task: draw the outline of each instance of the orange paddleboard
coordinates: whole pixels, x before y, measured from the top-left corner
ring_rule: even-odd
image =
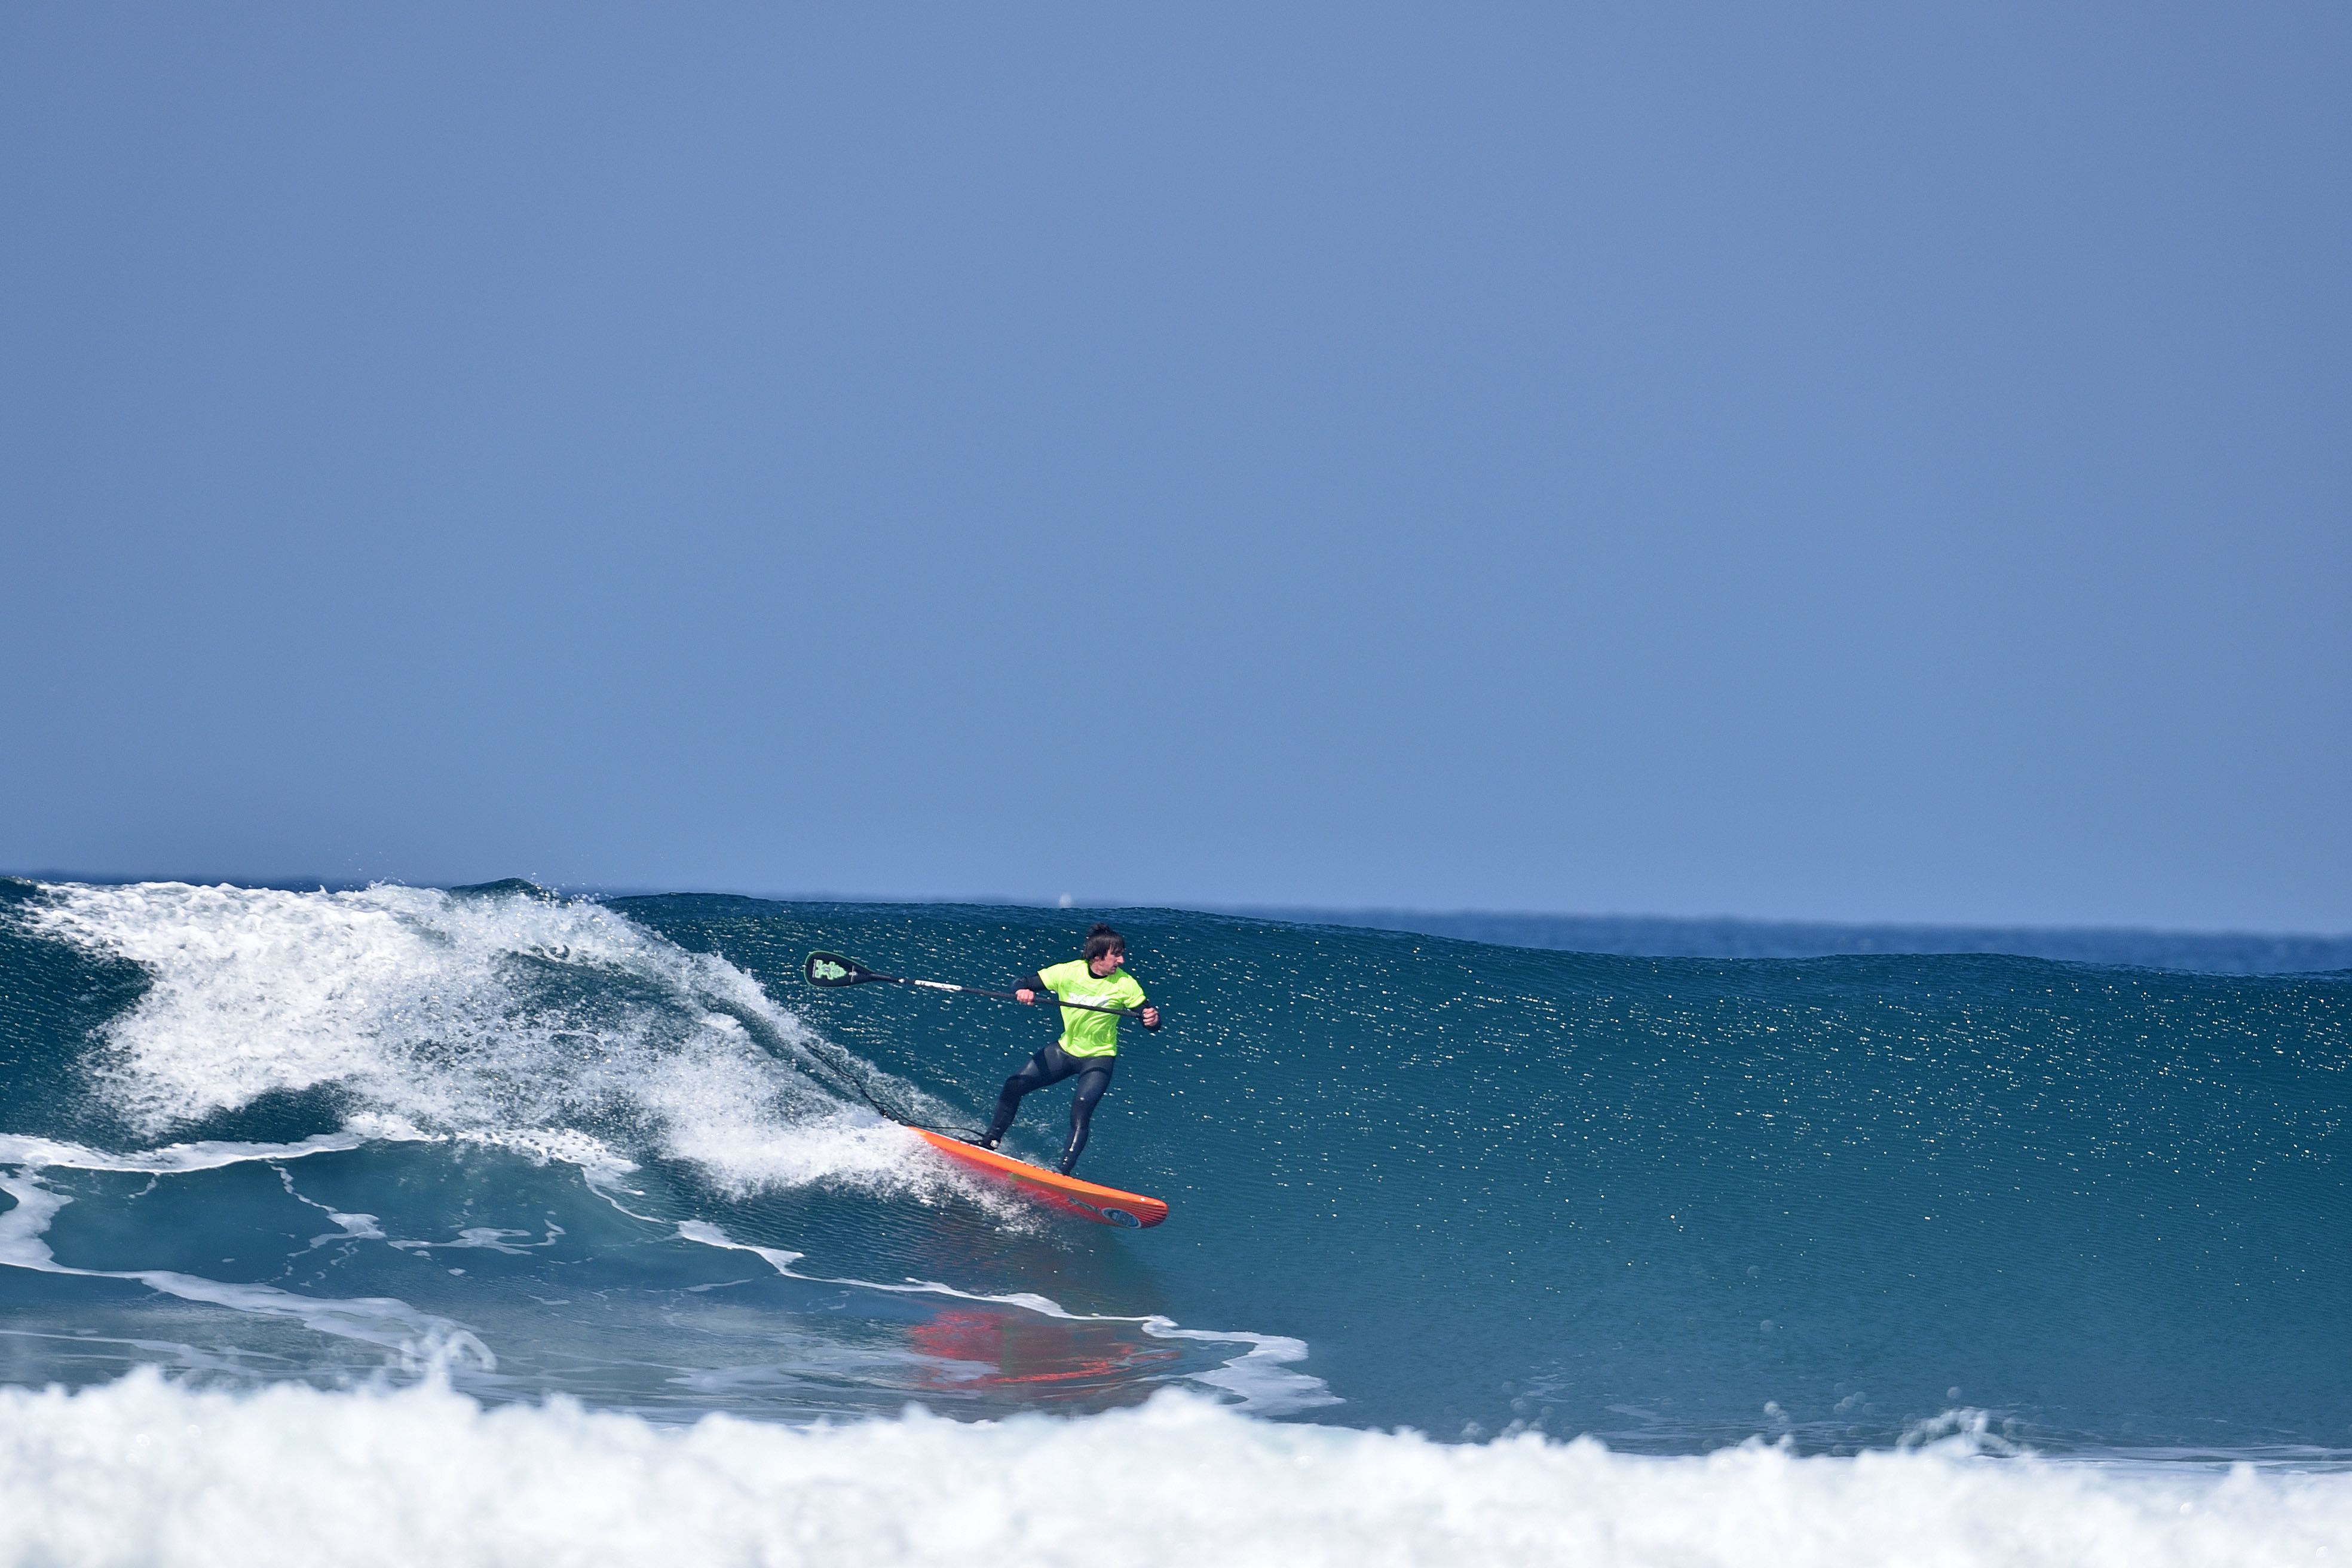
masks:
[[[1095,1222],[1129,1228],[1155,1226],[1166,1219],[1170,1209],[1163,1200],[1078,1180],[922,1128],[911,1129],[942,1154],[968,1167],[1003,1179],[1031,1196]]]

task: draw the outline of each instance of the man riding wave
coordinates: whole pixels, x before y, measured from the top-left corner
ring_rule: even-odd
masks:
[[[1035,1053],[1020,1071],[1004,1081],[988,1129],[969,1141],[992,1151],[1017,1115],[1021,1101],[1030,1093],[1075,1076],[1078,1080],[1071,1105],[1069,1137],[1057,1166],[1064,1175],[1071,1173],[1087,1142],[1091,1114],[1110,1084],[1117,1060],[1119,1018],[1116,1014],[1064,1006],[1062,1037]],[[1141,984],[1123,970],[1126,954],[1124,938],[1108,925],[1097,923],[1087,932],[1081,959],[1041,969],[1018,982],[1013,994],[1024,1005],[1034,1005],[1046,994],[1062,1002],[1136,1013],[1147,1031],[1157,1030],[1161,1021],[1157,1008],[1148,1005]]]

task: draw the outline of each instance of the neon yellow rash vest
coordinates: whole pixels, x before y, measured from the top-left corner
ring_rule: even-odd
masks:
[[[1146,1005],[1144,989],[1122,968],[1104,977],[1096,977],[1082,959],[1044,968],[1037,973],[1040,980],[1062,1000],[1135,1011]],[[1066,1054],[1076,1058],[1111,1057],[1117,1055],[1118,1019],[1109,1015],[1063,1008],[1064,1033],[1058,1044]]]

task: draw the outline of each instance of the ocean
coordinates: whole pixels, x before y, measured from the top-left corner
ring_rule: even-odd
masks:
[[[2351,969],[2294,970],[2327,944],[2243,950],[2118,933],[2056,957],[1981,951],[1643,955],[1642,931],[1522,946],[1365,924],[1167,910],[560,896],[528,885],[319,890],[0,881],[0,1563],[2331,1563],[2352,1553]],[[1166,1226],[1124,1232],[1044,1212],[947,1164],[897,1122],[967,1130],[1055,1026],[1050,1011],[886,986],[816,991],[798,973],[816,947],[894,973],[991,986],[1069,955],[1093,919],[1116,922],[1166,1028],[1129,1032],[1080,1174],[1168,1200]],[[1067,1091],[1028,1103],[1007,1150],[1043,1162],[1058,1150]]]

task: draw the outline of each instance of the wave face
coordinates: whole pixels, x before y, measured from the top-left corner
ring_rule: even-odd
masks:
[[[640,1424],[872,1416],[896,1431],[908,1403],[959,1418],[1210,1408],[1334,1428],[1412,1428],[1437,1440],[1594,1436],[1618,1464],[1762,1440],[1790,1462],[1936,1444],[2134,1464],[2352,1461],[2352,1254],[2344,1152],[2352,973],[2222,976],[1972,955],[1739,961],[1608,957],[1160,910],[1115,915],[1169,1028],[1129,1041],[1083,1173],[1169,1199],[1174,1218],[1142,1235],[1071,1224],[961,1177],[885,1117],[966,1128],[1053,1026],[1048,1013],[884,986],[818,993],[797,978],[809,948],[845,950],[882,970],[992,985],[1069,953],[1091,915],[996,907],[783,904],[711,896],[568,901],[527,886],[335,892],[0,883],[1,1381],[105,1399],[238,1399],[296,1384],[382,1422],[392,1390],[422,1381],[491,1409],[561,1399]],[[1015,1127],[1014,1152],[1049,1156],[1067,1098],[1049,1090]]]

